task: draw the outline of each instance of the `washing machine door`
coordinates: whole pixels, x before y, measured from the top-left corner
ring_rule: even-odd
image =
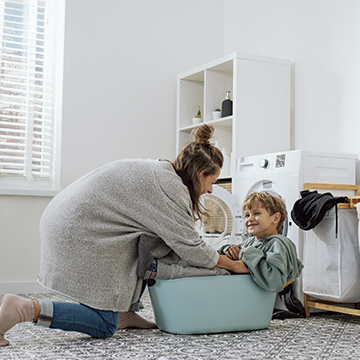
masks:
[[[207,220],[206,224],[199,226],[198,230],[203,240],[204,240],[210,245],[217,250],[223,245],[228,244],[239,244],[241,241],[241,234],[243,229],[241,216],[242,212],[240,205],[234,196],[226,190],[218,185],[213,185],[213,194],[204,194],[202,201],[210,217]]]

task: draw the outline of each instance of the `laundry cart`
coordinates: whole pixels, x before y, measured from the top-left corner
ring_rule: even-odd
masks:
[[[305,231],[304,252],[303,291],[305,296],[304,303],[306,315],[310,317],[310,308],[332,311],[360,316],[360,267],[359,234],[360,192],[360,186],[355,185],[313,184],[308,183],[304,185],[305,190],[318,189],[319,193],[328,192],[339,198],[344,195],[347,202],[339,202],[324,213],[322,220],[311,230]]]

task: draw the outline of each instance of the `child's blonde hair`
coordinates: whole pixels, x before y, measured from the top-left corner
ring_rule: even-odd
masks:
[[[257,201],[261,203],[266,210],[272,215],[278,212],[282,215],[277,226],[277,231],[282,233],[283,229],[283,224],[287,216],[286,204],[281,196],[268,193],[269,192],[254,192],[249,195],[245,198],[244,203],[242,208],[245,212],[246,209],[251,209],[252,205]]]

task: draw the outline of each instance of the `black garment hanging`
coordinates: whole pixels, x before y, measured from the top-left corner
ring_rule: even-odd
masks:
[[[349,199],[345,196],[339,197],[334,197],[331,193],[327,193],[319,194],[317,190],[312,191],[306,190],[300,192],[301,198],[296,201],[291,212],[291,216],[296,225],[298,225],[300,229],[305,230],[309,230],[313,228],[320,223],[324,216],[326,212],[339,203],[347,203]],[[337,206],[336,209],[337,212]]]

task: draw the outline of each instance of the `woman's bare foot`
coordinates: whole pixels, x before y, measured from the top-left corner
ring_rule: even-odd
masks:
[[[119,312],[119,321],[118,330],[120,329],[131,328],[135,328],[148,329],[157,328],[156,324],[145,319],[140,316],[133,311],[128,311],[126,312]]]

